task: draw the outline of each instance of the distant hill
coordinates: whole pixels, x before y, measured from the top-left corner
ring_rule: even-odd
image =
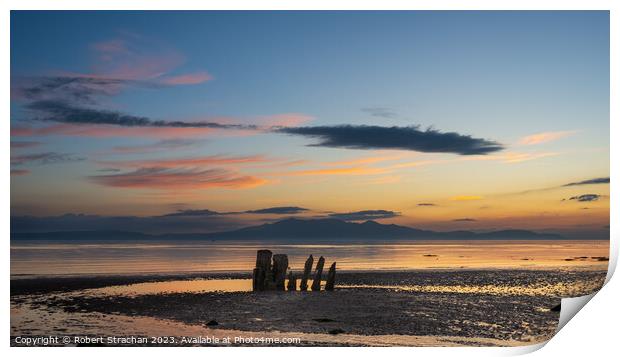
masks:
[[[301,219],[291,218],[280,221],[223,232],[199,234],[174,234],[152,235],[140,233],[119,231],[80,231],[29,233],[11,233],[11,240],[147,240],[170,239],[221,240],[286,240],[290,241],[309,240],[381,240],[385,241],[396,240],[541,240],[559,240],[567,238],[556,234],[538,233],[526,230],[505,230],[482,233],[467,231],[440,232],[418,229],[392,224],[381,224],[374,221],[368,221],[361,223],[355,223],[332,219]]]
[[[361,223],[355,223],[334,219],[318,219],[308,220],[292,218],[279,221],[232,231],[208,234],[209,238],[230,239],[292,239],[310,238],[341,239],[376,239],[383,240],[406,239],[468,239],[472,240],[485,239],[495,240],[534,239],[544,240],[553,239],[566,239],[558,234],[545,234],[524,230],[506,230],[483,233],[477,233],[468,231],[437,232],[390,224],[381,224],[374,221],[368,221]]]

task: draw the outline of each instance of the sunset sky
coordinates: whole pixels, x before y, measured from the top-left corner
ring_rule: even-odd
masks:
[[[609,238],[609,14],[602,12],[95,12],[11,12],[11,216],[29,216],[34,229],[81,229],[99,227],[109,216],[124,216],[110,229],[152,231],[218,231],[290,217],[331,217],[357,222],[367,219],[437,230],[484,230],[516,228],[555,232],[583,238]]]

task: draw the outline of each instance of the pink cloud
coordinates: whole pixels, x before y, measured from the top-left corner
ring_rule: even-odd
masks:
[[[133,161],[107,162],[100,162],[98,163],[104,166],[125,167],[131,168],[150,167],[166,168],[189,167],[196,167],[212,165],[220,165],[245,164],[270,161],[261,155],[245,156],[234,156],[212,155],[210,156],[160,160],[139,160]]]
[[[128,51],[125,41],[118,39],[113,39],[111,40],[103,41],[91,44],[91,48],[102,55],[109,54],[127,53]]]
[[[201,72],[192,73],[164,78],[161,81],[162,83],[170,85],[190,85],[203,83],[210,80],[214,78],[208,73],[204,71]]]
[[[578,132],[573,130],[574,131],[565,131],[547,132],[543,132],[523,137],[519,140],[518,144],[523,145],[536,145],[545,143],[553,141],[576,134]]]
[[[262,126],[269,127],[281,127],[298,126],[306,123],[312,120],[313,117],[306,115],[298,113],[284,113],[282,114],[278,114],[267,116],[262,116],[257,119],[257,123]]]
[[[158,78],[184,63],[186,57],[173,49],[155,41],[149,40],[143,37],[136,37],[122,36],[124,37],[93,43],[90,47],[94,59],[92,75],[118,79],[135,80],[148,80]]]
[[[210,169],[206,170],[192,169],[174,169],[150,167],[152,168],[140,168],[131,172],[111,175],[91,176],[90,179],[94,182],[101,185],[113,187],[147,189],[167,189],[178,190],[197,189],[220,188],[239,189],[255,187],[267,183],[267,181],[257,177],[239,174],[233,171],[221,169]]]
[[[93,43],[89,46],[91,61],[91,70],[86,73],[79,73],[67,71],[56,72],[58,75],[72,77],[83,77],[99,79],[150,82],[163,85],[190,85],[202,83],[212,79],[211,75],[207,71],[202,71],[172,76],[168,74],[186,62],[186,57],[175,49],[158,41],[134,34],[122,33],[118,38],[111,39]],[[19,93],[15,92],[13,97],[18,99]],[[118,83],[119,87],[123,87],[128,84]]]

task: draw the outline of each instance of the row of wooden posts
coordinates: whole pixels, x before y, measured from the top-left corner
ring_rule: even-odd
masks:
[[[285,280],[288,267],[288,258],[286,254],[275,254],[274,256],[270,250],[257,250],[256,266],[253,271],[253,291],[269,291],[271,290],[282,291],[286,290],[291,291],[297,291],[297,278],[291,269],[288,272],[288,283],[285,288]],[[303,273],[299,287],[301,291],[307,291],[308,287],[308,282],[314,262],[314,258],[311,254],[305,263]],[[321,281],[325,259],[321,256],[318,260],[312,284],[310,288],[313,291],[320,291],[321,287]],[[330,291],[334,290],[336,269],[336,261],[330,267],[327,276],[325,290]]]

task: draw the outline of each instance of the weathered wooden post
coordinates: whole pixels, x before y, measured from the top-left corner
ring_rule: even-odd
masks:
[[[330,267],[329,271],[328,272],[325,288],[326,291],[333,291],[334,289],[335,282],[336,268],[336,262],[334,262]]]
[[[268,275],[271,270],[271,264],[272,252],[269,250],[258,250],[257,253],[256,266],[253,271],[253,291],[262,291],[266,290],[267,283],[267,279]]]
[[[275,290],[279,290],[284,291],[285,289],[285,284],[286,272],[288,268],[288,259],[287,255],[283,254],[276,254],[273,256],[272,277],[274,284]]]
[[[325,260],[321,255],[317,263],[316,271],[315,269],[315,274],[311,288],[312,291],[320,291],[321,283],[322,272]]]
[[[288,277],[288,281],[287,290],[290,291],[296,291],[297,287],[297,280],[295,276],[292,271],[289,271]]]
[[[308,287],[307,282],[310,276],[314,260],[312,255],[311,254],[307,260],[306,260],[302,277],[300,285],[300,290],[302,291],[306,291]]]

